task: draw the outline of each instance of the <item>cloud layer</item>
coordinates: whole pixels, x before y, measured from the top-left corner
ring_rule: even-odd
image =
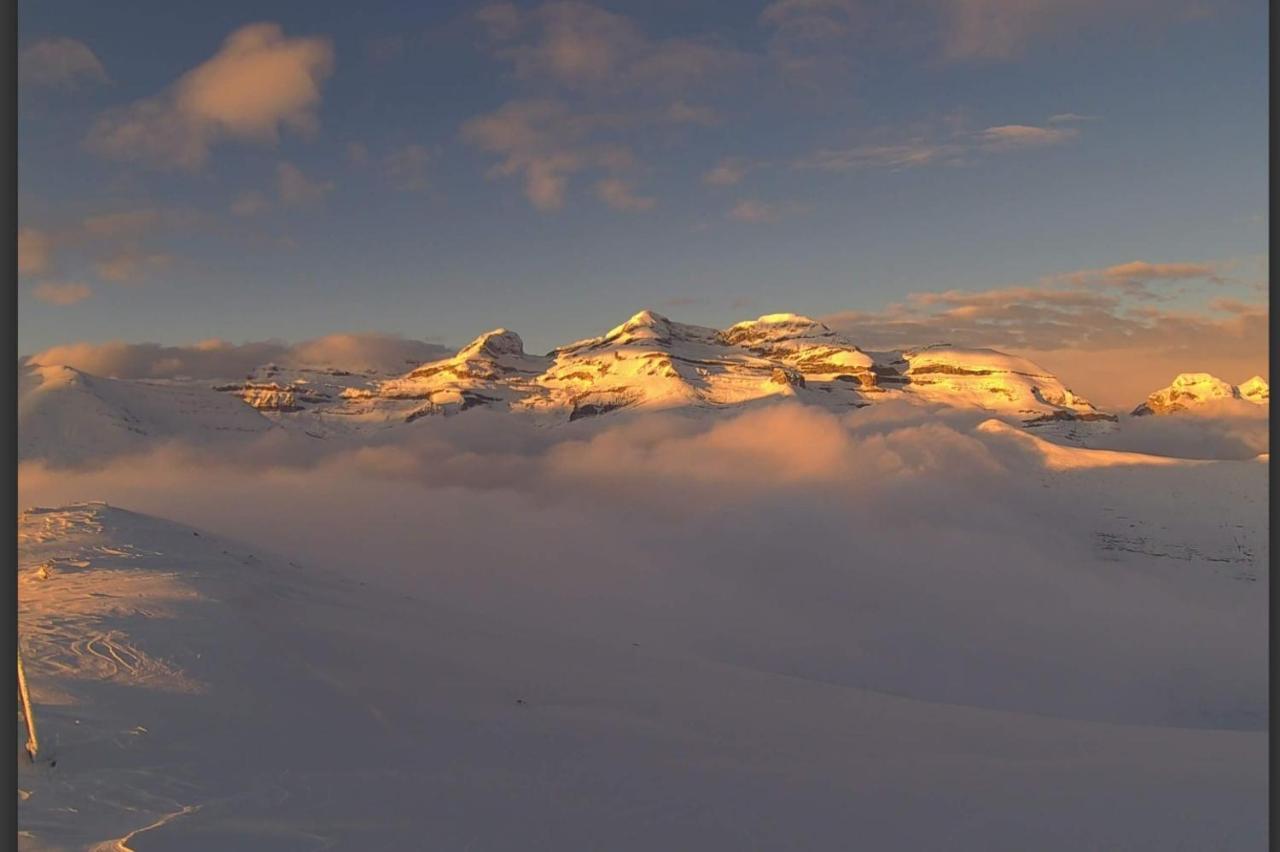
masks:
[[[115,378],[236,378],[270,362],[285,366],[337,367],[352,370],[373,370],[389,373],[404,372],[412,366],[450,354],[451,350],[435,344],[388,335],[365,333],[340,333],[292,344],[270,341],[237,344],[216,340],[180,346],[145,343],[112,342],[101,344],[79,343],[53,347],[29,357],[32,364],[69,366],[92,374]]]
[[[1176,307],[1169,301],[1178,282],[1225,283],[1221,269],[1215,264],[1132,261],[1100,269],[1082,270],[1048,277],[1038,282],[976,291],[919,292],[880,311],[844,311],[823,319],[868,348],[904,348],[943,341],[966,346],[992,347],[1018,354],[1026,354],[1098,403],[1127,409],[1181,372],[1213,371],[1236,382],[1267,370],[1268,305],[1226,298],[1213,299],[1201,308]]]
[[[1057,473],[1013,435],[979,428],[975,415],[888,405],[843,416],[786,404],[711,420],[657,415],[612,418],[546,431],[482,409],[457,418],[427,419],[363,446],[270,434],[255,445],[209,452],[176,446],[94,470],[54,472],[26,463],[18,477],[23,504],[93,497],[223,530],[304,563],[332,566],[436,602],[609,641],[663,647],[740,667],[920,699],[1111,722],[1261,730],[1266,725],[1265,598],[1224,576],[1174,562],[1149,571],[1140,560],[1103,560],[1095,533],[1109,518],[1093,497],[1106,492],[1106,505],[1158,542],[1176,546],[1190,524],[1261,523],[1266,468],[1240,461],[1232,468],[1170,466],[1088,467]]]

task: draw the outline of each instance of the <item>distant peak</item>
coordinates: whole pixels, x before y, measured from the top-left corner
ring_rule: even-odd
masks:
[[[667,317],[651,310],[646,309],[640,311],[631,317],[624,325],[626,326],[639,327],[644,326],[648,327],[669,325],[670,321]]]
[[[816,321],[808,317],[791,313],[774,313],[761,316],[753,322],[760,324],[818,325]]]
[[[1238,391],[1241,397],[1253,401],[1269,401],[1269,385],[1266,380],[1256,375],[1238,386]]]
[[[623,324],[610,330],[605,337],[610,338],[630,333],[640,333],[663,340],[669,338],[672,324],[668,318],[656,312],[646,309],[635,314]]]
[[[1230,384],[1212,374],[1200,372],[1201,373],[1182,373],[1177,375],[1170,385],[1174,387],[1183,387],[1200,386],[1220,388],[1229,388]]]
[[[491,357],[510,356],[520,357],[524,355],[523,341],[517,333],[504,328],[500,328],[485,333],[479,336],[458,352],[458,356],[464,359],[484,354]]]

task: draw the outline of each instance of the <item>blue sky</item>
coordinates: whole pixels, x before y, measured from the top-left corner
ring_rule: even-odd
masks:
[[[1008,0],[689,2],[506,5],[365,3],[111,4],[51,1],[20,6],[19,219],[27,235],[20,278],[20,352],[71,342],[301,339],[339,331],[379,331],[457,344],[494,325],[515,328],[534,351],[604,330],[644,307],[713,326],[784,309],[819,316],[881,311],[914,293],[987,290],[1138,261],[1211,270],[1158,292],[1161,311],[1197,310],[1216,297],[1257,304],[1266,249],[1266,4],[1049,0],[1031,7]],[[262,89],[261,116],[181,129],[188,157],[160,138],[189,117],[178,80],[219,54],[223,60],[205,79],[203,108],[239,110],[245,89]],[[223,41],[255,22],[279,26],[255,31],[279,79],[239,73]]]

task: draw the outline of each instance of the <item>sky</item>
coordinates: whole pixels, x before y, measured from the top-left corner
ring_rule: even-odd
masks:
[[[644,3],[368,3],[230,2],[220,4],[25,2],[19,8],[19,353],[70,344],[294,341],[368,331],[455,346],[494,326],[516,329],[533,352],[606,331],[643,307],[711,327],[782,310],[820,318],[871,348],[945,341],[1027,352],[1065,377],[1101,388],[1119,356],[1138,364],[1132,383],[1154,389],[1183,369],[1210,369],[1235,382],[1266,371],[1266,4],[1253,0],[908,0],[774,0],[766,3],[661,1]]]

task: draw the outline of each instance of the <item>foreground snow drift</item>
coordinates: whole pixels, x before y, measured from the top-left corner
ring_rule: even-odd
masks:
[[[486,616],[451,608],[420,593],[448,546],[423,548],[394,589],[364,574],[298,565],[189,527],[97,503],[27,511],[20,517],[19,626],[41,724],[41,760],[19,768],[21,845],[25,848],[233,849],[416,848],[533,849],[951,848],[956,849],[1260,849],[1266,844],[1265,672],[1240,692],[1242,715],[1206,689],[1196,727],[1171,726],[1158,694],[1114,677],[1111,689],[1129,693],[1128,723],[1083,720],[1093,699],[1082,693],[1056,713],[1017,711],[1018,680],[1047,665],[1070,670],[1035,643],[949,666],[941,645],[921,644],[947,609],[974,611],[938,641],[972,643],[982,622],[998,632],[1004,617],[983,574],[973,574],[974,599],[933,600],[926,585],[897,586],[879,574],[870,550],[832,578],[801,557],[787,566],[785,590],[760,564],[676,565],[656,576],[666,593],[589,599],[599,619],[518,617],[496,607]],[[1142,589],[1156,613],[1135,613],[1134,631],[1162,616],[1194,638],[1224,613],[1265,630],[1265,542],[1251,513],[1246,530],[1224,530],[1212,510],[1187,529],[1162,529],[1191,517],[1176,491],[1188,471],[1203,490],[1235,495],[1245,465],[1153,466],[1132,458],[1090,465],[1077,449],[1045,472],[1046,493],[1063,529],[1091,534],[1097,566],[1061,577],[1070,604],[1092,614],[1093,599]],[[766,601],[793,635],[806,620],[827,627],[833,647],[775,642],[766,619],[755,636],[733,613],[766,612]],[[1265,659],[1248,629],[1201,653]],[[1191,650],[1149,635],[1145,654],[1172,671]],[[472,568],[511,585],[526,566],[496,564],[478,546]],[[954,562],[915,569],[943,584],[973,556],[957,549]],[[1034,617],[1050,632],[1068,623],[1048,609]],[[604,576],[633,564],[623,552],[597,569]],[[1038,441],[988,428],[987,441]],[[1099,506],[1079,498],[1100,484],[1108,496]],[[537,611],[536,592],[516,589],[516,600]],[[1079,639],[1116,625],[1078,623]],[[1164,552],[1178,542],[1198,542],[1197,553]],[[1077,690],[1100,686],[1082,669]],[[1023,450],[1057,454],[1040,442]],[[614,576],[615,589],[638,580]]]

